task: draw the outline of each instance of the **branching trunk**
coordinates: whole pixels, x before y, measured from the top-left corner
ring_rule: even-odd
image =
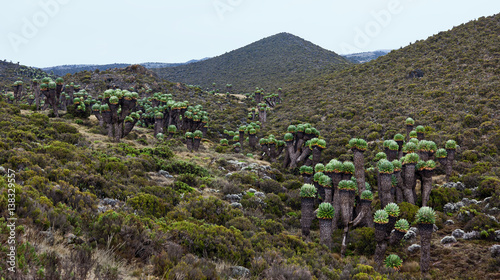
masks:
[[[432,189],[432,179],[433,171],[429,170],[423,170],[422,175],[422,206],[427,206],[428,202],[430,198],[430,194]]]

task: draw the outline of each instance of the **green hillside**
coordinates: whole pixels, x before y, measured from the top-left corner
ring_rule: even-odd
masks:
[[[346,59],[333,52],[329,51],[291,34],[284,33],[279,34],[265,38],[246,46],[219,56],[199,62],[176,67],[159,69],[155,70],[163,78],[172,81],[201,86],[205,88],[212,88],[212,84],[216,82],[216,87],[225,93],[225,84],[232,84],[235,92],[250,92],[257,86],[267,88],[276,88],[293,81],[303,81],[322,73],[328,73],[344,67],[350,64]]]
[[[372,61],[302,83],[284,86],[285,102],[276,107],[269,119],[274,133],[284,133],[289,123],[308,122],[321,131],[329,146],[324,152],[326,159],[342,156],[347,151],[346,144],[351,137],[360,137],[376,143],[393,137],[397,133],[404,133],[404,122],[407,117],[416,119],[416,124],[425,126],[427,136],[441,146],[448,139],[455,139],[462,149],[459,155],[460,164],[456,178],[471,186],[478,186],[483,176],[491,175],[499,176],[500,160],[499,156],[500,138],[500,66],[500,14],[467,23],[417,42]],[[420,78],[408,78],[409,72],[420,68],[425,74]]]

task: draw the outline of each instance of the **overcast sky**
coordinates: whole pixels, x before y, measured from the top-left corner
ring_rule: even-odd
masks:
[[[160,62],[181,62],[220,55],[266,37],[282,32],[292,33],[324,48],[341,54],[382,49],[395,49],[482,16],[488,16],[500,12],[500,1],[496,0],[342,0],[316,0],[312,1],[284,0],[142,0],[23,0],[7,1],[3,0],[0,5],[2,12],[0,19],[0,58],[27,65],[42,67],[66,64],[90,64]]]

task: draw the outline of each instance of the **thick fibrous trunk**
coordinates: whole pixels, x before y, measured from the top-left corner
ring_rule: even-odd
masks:
[[[33,87],[34,93],[35,98],[36,110],[39,110],[40,108],[40,102],[41,100],[39,84],[37,83],[33,83]]]
[[[310,233],[310,227],[313,219],[314,203],[314,198],[308,198],[310,197],[306,198],[302,198],[301,201],[301,221],[302,235],[306,237],[308,237]]]
[[[415,164],[414,163],[405,165],[404,180],[405,185],[403,191],[405,200],[409,203],[411,204],[415,204],[415,198],[413,195],[413,188],[414,188],[416,184],[415,175]]]
[[[406,128],[406,141],[408,142],[410,139],[409,133],[410,135],[410,133],[413,129],[413,125],[407,125]]]
[[[364,158],[363,151],[361,151],[357,149],[353,149],[354,154],[353,159],[355,167],[355,175],[358,189],[358,193],[361,194],[365,189],[365,181],[364,162]]]
[[[322,149],[319,147],[315,146],[312,151],[313,157],[313,166],[314,166],[318,163],[320,162],[321,153]]]
[[[426,274],[429,270],[430,260],[430,243],[432,235],[433,229],[433,224],[418,224],[417,227],[418,227],[418,231],[421,237],[421,257],[420,264],[421,272],[422,274]]]
[[[417,132],[417,139],[420,141],[424,139],[424,133],[422,132]]]
[[[360,211],[357,216],[352,222],[352,226],[354,227],[361,226],[374,227],[367,221],[372,221],[371,214],[371,205],[372,201],[370,200],[360,200]]]
[[[446,149],[447,151],[447,157],[446,170],[445,168],[446,174],[446,181],[448,182],[452,172],[453,167],[453,163],[455,156],[455,152],[457,152],[453,149]]]
[[[304,182],[306,184],[311,184],[312,180],[312,175],[310,174],[303,174]]]
[[[233,150],[235,154],[236,153],[240,153],[240,149],[241,151],[240,147],[236,146],[235,146]]]
[[[403,157],[402,149],[404,141],[396,141],[396,143],[397,143],[399,147],[398,152],[398,159]]]
[[[194,138],[193,145],[193,150],[197,152],[199,149],[201,141],[201,138]]]
[[[342,173],[334,173],[332,174],[331,175],[332,182],[333,196],[333,206],[335,210],[334,217],[332,221],[332,228],[337,230],[338,226],[338,221],[340,217],[340,210],[339,212],[341,202],[340,199],[340,193],[338,187],[339,182],[342,180]]]
[[[404,185],[401,173],[401,171],[398,171],[393,174],[395,175],[397,180],[396,193],[396,197],[395,199],[398,204],[402,202],[403,202],[403,191]]]
[[[332,188],[330,187],[322,187],[324,191],[324,202],[328,202],[328,203],[332,204]]]
[[[187,149],[190,151],[194,150],[193,149],[193,140],[192,138],[188,138],[186,139]]]
[[[391,245],[393,245],[399,243],[402,239],[404,237],[405,233],[400,231],[396,229],[395,229],[390,236],[389,243]]]
[[[122,138],[127,136],[130,133],[137,122],[137,120],[132,121],[134,122],[125,122],[123,132]]]
[[[380,186],[379,193],[381,204],[381,208],[383,208],[389,203],[393,202],[393,199],[391,193],[392,184],[391,183],[391,178],[392,174],[385,173],[381,173],[379,174]]]
[[[389,149],[387,153],[387,156],[388,160],[392,162],[393,160],[398,159],[398,150],[391,150]]]
[[[330,249],[332,248],[332,226],[331,219],[319,219],[320,235],[320,244],[325,245]]]
[[[344,257],[346,252],[348,235],[349,229],[349,223],[350,223],[352,219],[352,215],[354,199],[355,192],[353,191],[349,191],[341,190],[339,191],[340,197],[340,205],[342,213],[342,219],[344,227],[341,250],[341,257]]]
[[[430,195],[432,188],[432,179],[433,171],[429,170],[423,170],[422,173],[422,206],[427,206],[428,200],[429,202]]]
[[[293,169],[294,168],[297,166],[297,160],[299,156],[300,155],[296,152],[295,151],[293,144],[291,141],[286,143],[290,162],[289,167]]]
[[[239,142],[242,149],[243,147],[245,138],[244,137],[244,131],[239,131]],[[204,137],[206,137],[205,134]]]
[[[253,136],[251,133],[249,136],[249,146],[253,149],[255,149],[257,142],[257,137],[254,133]]]
[[[374,260],[378,267],[382,265],[387,247],[387,242],[386,240],[388,224],[384,224],[374,223],[375,230],[375,234],[376,248],[374,256]]]

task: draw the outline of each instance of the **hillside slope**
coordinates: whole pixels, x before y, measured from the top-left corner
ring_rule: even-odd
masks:
[[[329,73],[350,64],[346,59],[333,52],[329,51],[291,34],[285,33],[279,33],[222,55],[204,61],[171,68],[163,68],[157,69],[157,73],[162,77],[170,81],[181,82],[188,84],[199,85],[205,88],[212,87],[212,83],[216,83],[217,88],[225,91],[225,84],[232,84],[235,91],[246,92],[252,91],[256,86],[274,88],[295,80],[303,81],[321,73]]]
[[[455,139],[461,147],[459,155],[460,165],[458,169],[457,179],[464,181],[471,187],[476,187],[485,175],[500,176],[498,149],[500,142],[500,101],[500,15],[493,16],[476,20],[435,35],[388,54],[370,62],[299,84],[289,85],[283,89],[286,93],[283,104],[277,106],[269,120],[272,124],[273,132],[279,134],[284,132],[290,123],[309,122],[320,131],[328,143],[328,147],[324,152],[326,159],[342,156],[347,150],[345,145],[351,137],[361,137],[373,142],[392,138],[396,133],[403,133],[405,119],[410,116],[416,120],[416,125],[425,125],[427,137],[442,146],[447,139]],[[409,72],[420,68],[425,75],[420,78],[408,78]]]

